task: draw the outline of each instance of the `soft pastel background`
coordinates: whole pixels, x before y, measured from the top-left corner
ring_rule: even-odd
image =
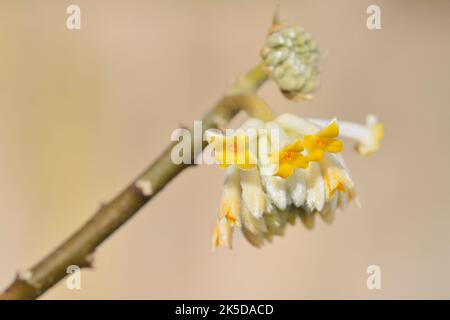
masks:
[[[266,84],[260,93],[277,111],[361,121],[370,113],[376,113],[385,123],[386,137],[380,152],[368,158],[359,157],[347,146],[346,158],[356,181],[363,208],[351,207],[339,214],[331,227],[318,219],[314,231],[309,231],[299,224],[287,230],[286,236],[258,251],[237,236],[233,251],[210,252],[210,235],[216,216],[223,172],[215,167],[204,166],[185,171],[128,223],[101,246],[96,254],[95,271],[82,271],[82,291],[69,291],[63,281],[43,298],[156,299],[280,298],[287,299],[324,298],[450,298],[450,198],[448,194],[450,151],[448,139],[450,135],[450,1],[337,1],[297,0],[281,2],[282,18],[290,23],[302,25],[314,35],[323,53],[321,68],[322,88],[311,103],[295,103],[285,100],[272,83]],[[110,199],[156,157],[169,141],[170,133],[181,124],[189,125],[204,114],[220,96],[229,83],[259,61],[259,50],[270,22],[275,1],[180,1],[2,1],[0,8],[0,287],[7,286],[17,270],[29,267],[81,225],[102,203]],[[77,3],[82,9],[82,31],[70,31],[65,28],[66,6]],[[366,7],[373,3],[381,5],[383,29],[370,32],[366,27]],[[382,272],[382,290],[372,292],[366,288],[366,267],[372,264],[380,265]]]

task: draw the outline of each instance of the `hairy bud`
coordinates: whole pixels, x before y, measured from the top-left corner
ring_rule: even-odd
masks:
[[[299,27],[287,27],[279,24],[272,27],[266,39],[266,45],[261,51],[261,56],[264,62],[268,74],[277,84],[285,96],[292,100],[296,100],[312,99],[312,94],[318,87],[318,72],[319,52],[315,42],[309,34]]]

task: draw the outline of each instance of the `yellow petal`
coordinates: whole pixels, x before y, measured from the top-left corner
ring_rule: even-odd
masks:
[[[293,172],[293,166],[288,162],[281,162],[279,165],[278,171],[274,174],[284,179],[288,178]]]
[[[318,149],[314,150],[308,154],[308,160],[311,161],[318,162],[322,160],[324,156],[324,151],[321,149]]]
[[[230,147],[229,145],[230,150],[233,150],[233,152],[244,152],[247,150],[248,146],[246,136],[242,134],[238,134],[230,138]]]
[[[374,136],[376,140],[381,140],[384,136],[384,125],[382,123],[378,123],[373,126],[374,134]]]
[[[335,120],[332,123],[325,128],[321,130],[321,131],[317,133],[317,136],[321,137],[330,138],[334,138],[338,136],[339,134],[339,128]]]
[[[311,150],[315,148],[317,138],[314,136],[308,135],[304,137],[304,145],[307,150]]]
[[[303,168],[303,169],[308,167],[308,162],[309,164],[308,158],[304,157],[303,155],[299,155],[293,162],[293,166],[296,168]]]
[[[286,147],[281,151],[283,152],[300,152],[304,150],[302,143],[299,139],[296,139],[292,144]]]
[[[343,142],[340,140],[333,140],[327,145],[326,150],[327,151],[331,153],[337,153],[342,151],[343,147]]]

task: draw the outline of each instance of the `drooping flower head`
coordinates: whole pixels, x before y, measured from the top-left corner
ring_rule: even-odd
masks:
[[[233,231],[240,228],[245,238],[253,245],[259,247],[277,235],[283,235],[287,224],[294,224],[297,218],[309,229],[313,227],[315,215],[319,215],[327,222],[331,222],[336,211],[345,207],[351,201],[356,199],[354,184],[342,156],[344,144],[342,138],[348,138],[356,141],[355,150],[364,155],[368,155],[379,149],[384,129],[375,116],[368,116],[365,125],[339,121],[335,119],[328,120],[311,118],[307,119],[291,114],[282,114],[269,121],[252,118],[246,121],[236,133],[217,133],[207,135],[216,160],[221,168],[226,168],[226,179],[223,187],[217,223],[213,233],[213,249],[222,246],[231,247]],[[319,55],[317,47],[310,35],[300,28],[283,26],[276,17],[261,53],[266,72],[287,98],[295,100],[310,99],[318,86],[317,80]]]
[[[224,245],[230,247],[233,229],[241,229],[244,236],[253,245],[260,246],[266,241],[271,241],[275,235],[282,235],[287,224],[294,223],[297,216],[308,227],[312,226],[315,213],[320,215],[329,223],[338,208],[343,208],[355,198],[354,183],[342,158],[343,142],[340,137],[352,138],[357,142],[358,150],[372,147],[375,140],[379,142],[379,132],[373,128],[373,122],[366,126],[345,122],[341,126],[338,120],[305,119],[291,114],[283,114],[266,123],[256,119],[250,119],[243,124],[241,128],[258,130],[246,141],[256,141],[258,146],[257,150],[250,154],[258,161],[255,166],[243,165],[238,162],[225,166],[220,163],[223,159],[223,151],[219,151],[218,163],[220,167],[226,167],[226,179],[223,188],[218,219],[213,236],[213,248]],[[222,141],[227,138],[216,133],[210,144],[215,153],[217,145],[214,141]],[[249,157],[241,157],[245,160]]]

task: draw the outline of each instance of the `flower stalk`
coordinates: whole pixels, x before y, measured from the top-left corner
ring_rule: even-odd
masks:
[[[88,221],[71,236],[37,264],[26,271],[18,272],[15,281],[0,295],[0,299],[36,299],[56,284],[67,275],[66,271],[69,265],[76,265],[82,268],[92,267],[94,251],[112,234],[123,225],[174,178],[185,169],[189,167],[189,164],[174,164],[171,160],[171,151],[174,144],[171,144],[141,175],[130,183],[124,190],[108,203],[100,208]],[[272,111],[261,99],[254,95],[255,91],[268,79],[261,65],[257,65],[245,75],[239,78],[216,105],[203,119],[204,130],[216,128],[223,129],[237,113],[242,110],[252,117],[268,120],[273,118]]]

